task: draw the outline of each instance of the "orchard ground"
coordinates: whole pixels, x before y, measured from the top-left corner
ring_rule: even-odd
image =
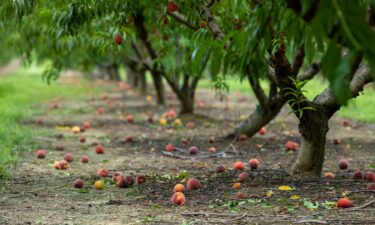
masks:
[[[326,159],[323,171],[336,173],[336,179],[296,179],[287,173],[298,152],[285,152],[284,144],[289,140],[299,142],[297,122],[293,115],[288,115],[289,110],[286,106],[275,120],[267,126],[267,134],[263,136],[257,135],[244,142],[217,140],[213,144],[208,143],[209,136],[220,136],[256,108],[254,98],[238,93],[230,93],[227,101],[220,101],[208,87],[197,92],[197,116],[185,116],[181,118],[184,125],[188,122],[194,122],[194,128],[168,126],[160,127],[158,122],[163,112],[170,108],[178,110],[178,103],[173,95],[169,94],[167,108],[160,108],[133,90],[120,90],[116,83],[100,82],[83,82],[75,78],[61,78],[54,91],[41,90],[40,99],[35,100],[29,108],[34,112],[20,116],[20,133],[24,129],[32,133],[28,136],[33,142],[21,156],[21,160],[12,169],[10,178],[1,181],[0,214],[0,224],[224,224],[284,224],[303,223],[350,224],[374,224],[375,204],[366,204],[374,201],[374,192],[367,191],[368,181],[352,179],[353,170],[372,171],[374,166],[375,124],[352,121],[349,127],[342,126],[343,118],[336,116],[331,120],[326,147]],[[146,184],[123,189],[116,188],[110,178],[105,179],[106,187],[102,190],[96,190],[93,183],[100,178],[96,174],[100,168],[108,169],[111,175],[118,171],[128,175],[147,174]],[[185,192],[188,203],[184,206],[173,205],[171,201],[174,185],[183,181],[187,177],[197,177],[202,183],[202,188]],[[260,166],[256,171],[245,166],[251,177],[242,183],[240,191],[231,189],[239,173],[230,168],[237,159],[247,163],[250,158],[259,158]],[[180,149],[187,150],[192,144],[199,148],[198,154],[192,157],[185,152],[175,151],[170,155],[162,154],[167,143],[172,143]],[[52,163],[61,159],[66,153],[73,153],[74,159],[67,170],[54,170]],[[340,209],[335,207],[336,201],[345,194],[354,202],[354,208]],[[71,126],[81,126],[84,121],[89,121],[92,127],[85,132],[78,134],[71,133]],[[338,161],[343,158],[349,159],[349,170],[339,170]],[[95,155],[95,143],[102,143],[105,148],[105,155]],[[84,181],[84,189],[75,189],[72,182],[79,177]],[[46,159],[37,159],[35,153],[40,148],[47,149]],[[217,164],[227,165],[227,172],[218,174],[214,171]],[[237,200],[234,195],[239,191],[246,193],[250,196],[245,200]],[[80,157],[85,154],[91,158],[88,164],[80,163]],[[107,93],[113,107],[101,98],[101,93]],[[57,142],[62,142],[64,151],[54,150]],[[104,115],[98,116],[96,111],[99,106],[105,109]],[[219,154],[212,154],[207,151],[213,145]],[[125,143],[124,138],[129,135],[133,137],[132,143]],[[155,120],[155,124],[149,124],[146,118],[151,115]],[[130,113],[136,120],[128,124],[127,117]],[[190,145],[181,144],[182,138],[189,138]],[[87,137],[86,143],[79,143],[80,136]],[[293,190],[280,190],[279,186],[289,186]],[[334,145],[332,139],[340,139],[342,144]],[[58,108],[51,107],[58,102]],[[24,136],[16,136],[17,141]],[[353,109],[351,114],[358,114]]]

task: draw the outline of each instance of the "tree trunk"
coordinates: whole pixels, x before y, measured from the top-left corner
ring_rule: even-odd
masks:
[[[177,95],[180,103],[180,115],[185,114],[193,114],[194,112],[194,95],[192,96],[190,91],[183,93]]]
[[[299,123],[299,129],[301,136],[301,145],[296,162],[292,165],[292,174],[300,176],[321,176],[322,167],[323,167],[326,138],[326,135],[329,129],[328,124],[329,117],[323,108],[319,108],[318,104],[315,108],[315,111],[305,111]]]
[[[109,76],[110,80],[113,81],[119,81],[121,80],[118,68],[119,67],[115,64],[111,64],[113,65],[110,65],[107,69]]]
[[[165,105],[165,100],[164,87],[162,79],[162,75],[159,72],[155,71],[151,71],[153,79],[154,86],[157,98],[157,104],[160,105]]]
[[[140,69],[139,74],[139,78],[140,92],[142,95],[146,95],[147,93],[147,87],[146,74],[146,70],[142,69]]]

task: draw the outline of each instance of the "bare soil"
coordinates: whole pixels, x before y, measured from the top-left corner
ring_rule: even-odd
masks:
[[[171,105],[165,108],[158,107],[133,91],[122,91],[114,84],[104,83],[113,106],[109,107],[99,96],[92,96],[88,99],[71,101],[59,101],[59,109],[52,109],[50,102],[33,107],[44,107],[44,113],[23,122],[44,134],[37,137],[38,146],[47,150],[46,159],[36,159],[35,150],[26,154],[14,169],[11,180],[2,181],[3,190],[0,194],[0,224],[184,224],[375,224],[374,192],[367,191],[368,181],[352,179],[353,170],[369,171],[369,165],[374,164],[375,124],[352,123],[351,127],[342,127],[342,118],[334,117],[331,121],[326,147],[326,159],[323,171],[336,173],[336,179],[308,179],[289,176],[289,169],[298,152],[285,152],[284,145],[287,140],[299,141],[296,119],[292,115],[287,116],[289,108],[283,109],[280,115],[267,126],[268,133],[263,136],[257,135],[244,142],[217,139],[213,144],[207,143],[210,136],[218,137],[256,108],[255,99],[235,93],[229,94],[229,100],[220,101],[211,90],[200,90],[197,99],[200,103],[196,111],[198,115],[181,117],[183,123],[194,122],[194,128],[168,126],[162,127],[157,123],[163,112],[170,108],[178,109],[178,103],[171,93],[168,98]],[[144,185],[135,185],[131,188],[119,189],[107,178],[105,190],[96,190],[93,185],[99,178],[95,173],[101,168],[109,169],[111,177],[113,172],[120,171],[128,175],[146,174],[148,179]],[[182,181],[187,177],[196,177],[204,184],[200,190],[186,191],[187,205],[180,207],[170,203],[174,185]],[[233,190],[232,186],[239,173],[230,169],[232,164],[238,160],[246,162],[255,156],[262,162],[258,170],[245,169],[250,173],[250,179],[243,182],[240,190]],[[68,151],[76,157],[67,170],[54,170],[52,163],[61,159]],[[352,200],[355,208],[339,209],[332,204],[344,194]],[[81,125],[83,121],[89,121],[93,127],[78,135],[71,133],[70,126]],[[167,143],[172,143],[183,151],[176,151],[170,156],[162,154]],[[349,169],[340,171],[337,164],[342,157],[350,161]],[[198,146],[200,150],[196,156],[190,156],[185,151],[192,145]],[[84,189],[73,189],[73,181],[78,178],[84,179]],[[95,154],[96,143],[102,143],[106,149],[104,156]],[[224,164],[229,168],[227,172],[219,174],[214,171],[217,164]],[[233,196],[239,191],[249,194],[249,199],[239,201]],[[84,153],[90,157],[90,162],[86,164],[80,163],[80,158]],[[66,148],[62,151],[54,150],[58,140]],[[97,107],[104,107],[106,112],[99,117],[96,112]],[[294,190],[282,191],[277,188],[283,185],[291,186]],[[212,146],[216,147],[218,155],[210,154],[207,149]],[[130,114],[135,117],[134,123],[128,123],[126,117]],[[156,123],[151,124],[145,119],[152,114]],[[125,143],[124,138],[130,134],[134,142]],[[335,137],[342,141],[338,146],[331,143]],[[184,137],[190,140],[188,146],[180,143]],[[81,136],[87,137],[87,143],[78,143]],[[42,118],[43,124],[35,123]]]

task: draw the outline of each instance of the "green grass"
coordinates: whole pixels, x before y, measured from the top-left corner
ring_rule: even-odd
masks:
[[[339,116],[350,119],[363,122],[375,123],[375,89],[369,86],[364,92],[364,94],[362,94],[358,97],[349,101],[348,105],[341,108],[338,113]],[[317,95],[323,91],[329,84],[319,77],[316,77],[311,81],[303,88],[308,91],[306,95],[309,99],[313,99]],[[227,83],[229,87],[230,92],[234,91],[238,91],[244,94],[253,96],[250,86],[247,80],[245,80],[242,82],[238,79],[230,79]],[[211,83],[207,80],[201,80],[199,86],[199,87],[204,88],[212,88]],[[267,90],[267,83],[262,81],[262,86]]]
[[[34,150],[38,147],[32,139],[44,129],[34,130],[29,126],[19,125],[21,120],[38,114],[42,112],[40,107],[31,107],[34,105],[53,99],[71,99],[82,98],[90,94],[99,93],[99,88],[92,89],[88,86],[86,81],[78,82],[80,83],[74,86],[55,82],[49,85],[44,82],[41,75],[42,71],[39,67],[33,67],[26,69],[21,69],[10,74],[0,76],[0,179],[5,178],[9,176],[9,168],[19,160],[19,153]]]

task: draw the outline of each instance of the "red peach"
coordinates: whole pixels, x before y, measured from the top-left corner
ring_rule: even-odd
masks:
[[[140,184],[138,185],[145,183],[146,181],[146,176],[142,174],[141,174],[137,176],[136,175],[136,180],[137,184]]]
[[[81,158],[81,162],[84,163],[88,163],[89,161],[89,157],[87,155],[83,155]]]
[[[60,160],[59,163],[59,168],[60,170],[64,170],[68,168],[68,162],[65,160]]]
[[[86,138],[87,137],[84,136],[80,137],[79,142],[81,143],[85,143],[86,142]]]
[[[129,186],[130,188],[134,183],[134,178],[131,176],[125,176],[124,178],[127,183]]]
[[[324,174],[324,177],[328,179],[334,179],[335,178],[335,174],[330,172],[328,172]]]
[[[83,186],[83,181],[81,179],[77,179],[73,182],[73,186],[76,188],[82,188]]]
[[[347,160],[345,159],[341,159],[338,164],[340,169],[343,170],[347,169],[349,164]]]
[[[226,171],[226,167],[224,165],[220,164],[218,166],[217,164],[216,171],[218,173],[224,173]]]
[[[171,1],[173,2],[168,2],[167,9],[169,12],[174,12],[178,10],[178,6],[175,2]]]
[[[252,170],[253,169],[257,169],[259,166],[259,160],[255,158],[253,158],[249,160],[249,164]]]
[[[99,169],[97,173],[97,175],[103,177],[107,177],[109,173],[108,170],[104,169]]]
[[[242,192],[238,192],[235,194],[235,198],[240,199],[247,199],[248,198],[248,194]]]
[[[112,176],[112,180],[117,181],[118,178],[123,176],[124,175],[120,172],[114,172]]]
[[[114,37],[114,41],[117,45],[121,45],[121,44],[123,40],[121,35],[120,34],[116,34]]]
[[[43,157],[44,159],[46,155],[46,151],[43,149],[39,149],[37,152],[37,158],[43,159]]]
[[[245,166],[243,162],[239,161],[238,161],[236,162],[232,165],[232,168],[235,170],[242,170],[240,171],[244,170]]]
[[[195,146],[191,146],[188,151],[190,153],[188,154],[194,155],[192,154],[197,154],[198,150],[199,149]]]
[[[298,143],[291,141],[287,141],[287,143],[285,145],[286,150],[290,150],[295,151],[298,149],[299,145]]]
[[[183,144],[189,144],[189,143],[188,139],[182,139],[181,142]]]
[[[371,182],[375,181],[375,173],[370,172],[366,172],[364,176],[364,179]]]
[[[332,142],[334,145],[339,145],[341,142],[341,140],[339,139],[333,139]]]
[[[100,115],[104,114],[105,111],[104,108],[100,107],[97,109],[97,114]]]
[[[126,136],[125,139],[125,143],[129,143],[133,141],[133,140],[132,136]]]
[[[128,115],[127,117],[127,121],[130,123],[133,123],[134,121],[134,117],[132,115]]]
[[[246,134],[242,134],[240,135],[238,140],[241,141],[245,141],[249,138],[248,137]]]
[[[194,127],[194,123],[192,122],[188,122],[187,124],[186,122],[186,127],[190,129],[193,129]]]
[[[369,184],[367,187],[367,190],[371,190],[375,191],[375,183],[371,183],[373,184]]]
[[[170,110],[167,115],[168,115],[168,117],[172,118],[176,117],[177,114],[176,113],[174,110]]]
[[[171,199],[172,203],[178,205],[182,205],[186,204],[186,198],[184,194],[180,192],[175,192],[172,197]]]
[[[265,135],[267,132],[266,128],[264,127],[262,127],[258,132],[259,135]]]
[[[247,172],[243,172],[239,174],[237,180],[238,182],[242,182],[248,179],[249,178],[249,174]]]
[[[182,184],[176,184],[174,188],[174,192],[179,192],[183,193],[185,190],[185,186]]]
[[[72,162],[73,160],[74,159],[72,154],[71,153],[67,153],[64,157],[64,161],[65,160],[68,162]]]
[[[104,146],[100,144],[98,145],[97,145],[95,150],[97,154],[104,154],[105,150]]]
[[[361,171],[357,171],[359,170],[355,171],[353,174],[353,178],[358,179],[362,179],[363,176],[362,175]]]
[[[88,129],[92,126],[91,125],[88,121],[84,121],[83,124],[83,128],[87,130]]]
[[[165,148],[166,151],[171,152],[175,149],[174,148],[173,144],[168,144]]]
[[[345,198],[340,198],[337,203],[337,207],[346,208],[353,207],[353,204],[349,199]]]
[[[201,184],[199,180],[195,178],[190,178],[189,180],[188,178],[187,185],[186,183],[188,189],[191,190],[199,189],[201,186]]]

